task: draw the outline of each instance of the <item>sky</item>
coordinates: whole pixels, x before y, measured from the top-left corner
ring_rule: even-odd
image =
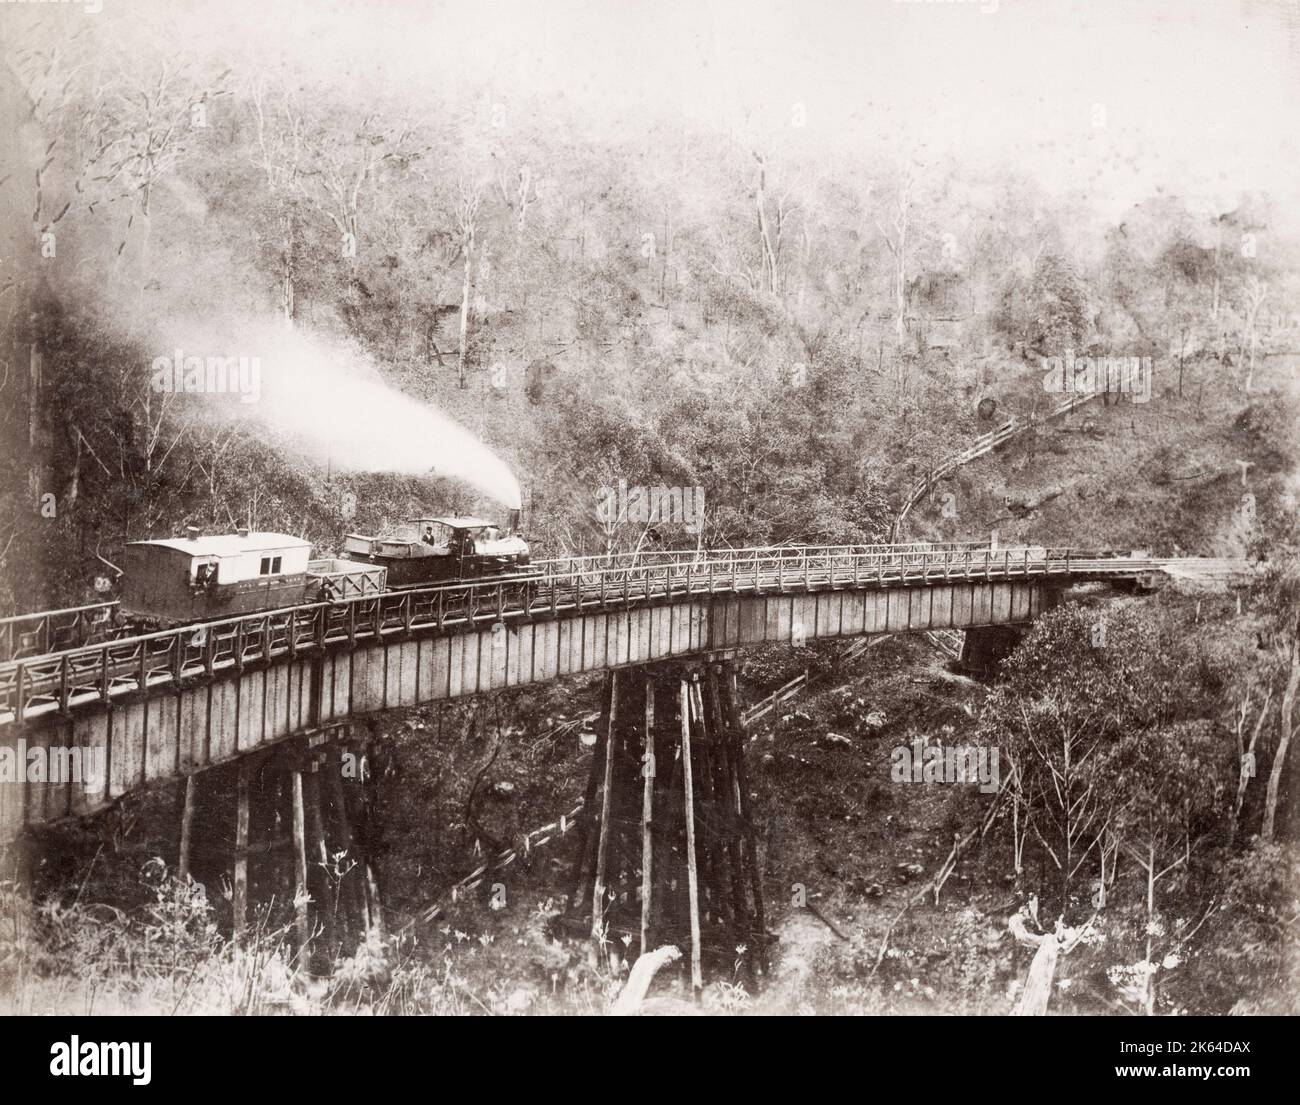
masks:
[[[251,26],[262,37],[271,23],[302,64],[380,74],[398,87],[443,87],[469,81],[506,106],[517,96],[562,96],[581,121],[597,130],[615,120],[686,117],[698,123],[803,144],[811,158],[822,145],[868,158],[883,146],[921,159],[950,156],[974,167],[1019,166],[1051,191],[1089,190],[1099,204],[1120,207],[1162,187],[1224,210],[1242,190],[1263,190],[1300,200],[1300,3],[1295,0],[551,0],[385,0],[324,3],[290,0],[273,6],[259,1]]]
[[[527,100],[562,103],[573,124],[599,134],[607,127],[678,119],[788,146],[813,160],[830,152],[866,161],[904,156],[922,163],[948,157],[974,169],[1017,168],[1052,192],[1079,192],[1112,213],[1161,188],[1224,211],[1247,189],[1300,201],[1300,0],[102,0],[104,12],[63,17],[108,20],[236,65],[241,74],[287,67],[314,79],[351,78],[363,89],[388,90],[420,111],[435,111],[452,90],[476,89],[504,112]],[[0,25],[34,15],[34,5],[2,5]]]

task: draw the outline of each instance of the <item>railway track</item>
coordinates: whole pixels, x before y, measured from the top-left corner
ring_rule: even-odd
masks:
[[[0,724],[93,701],[108,702],[113,698],[271,660],[422,632],[451,632],[467,626],[499,624],[504,631],[514,622],[568,616],[595,609],[615,609],[709,594],[788,593],[842,588],[911,587],[943,582],[1054,578],[1066,582],[1145,578],[1161,573],[1194,577],[1198,561],[1081,555],[1076,550],[1029,547],[1001,549],[967,545],[911,545],[887,547],[793,547],[731,550],[702,557],[695,554],[659,554],[644,558],[572,558],[538,563],[539,584],[525,592],[510,582],[484,580],[304,605],[147,633],[0,662]],[[1207,561],[1209,578],[1221,580],[1247,573],[1245,562]]]

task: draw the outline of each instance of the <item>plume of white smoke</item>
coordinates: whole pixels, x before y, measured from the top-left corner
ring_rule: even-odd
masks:
[[[259,420],[281,441],[334,468],[459,478],[512,510],[521,506],[520,486],[508,466],[471,432],[444,414],[387,385],[367,357],[353,347],[274,324],[240,326],[234,338],[224,325],[217,334],[210,326],[174,324],[162,328],[176,348],[161,348],[153,369],[158,388],[168,387],[167,365],[182,365],[173,402],[184,417],[184,406],[197,401],[210,411]],[[185,385],[197,358],[223,360],[231,367],[225,379],[208,371],[192,393]],[[187,343],[176,341],[184,333]]]

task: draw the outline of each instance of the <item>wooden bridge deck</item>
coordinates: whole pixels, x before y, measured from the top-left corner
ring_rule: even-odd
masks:
[[[0,784],[0,841],[11,838],[26,824],[91,812],[140,785],[202,769],[302,734],[388,709],[511,688],[571,675],[763,643],[1025,623],[1037,616],[1063,586],[1093,580],[1138,581],[1169,569],[1191,573],[1188,563],[1092,556],[1035,547],[997,550],[968,546],[902,546],[885,549],[791,548],[626,559],[552,561],[540,566],[541,584],[531,596],[501,582],[481,582],[310,605],[11,660],[0,665],[0,742],[29,750],[94,749],[105,765],[102,780]]]

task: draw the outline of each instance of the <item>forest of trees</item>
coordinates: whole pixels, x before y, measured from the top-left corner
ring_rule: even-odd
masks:
[[[1269,369],[1300,352],[1300,243],[1285,235],[1276,201],[1261,191],[1215,207],[1162,189],[1110,219],[1085,191],[1048,190],[1013,165],[986,171],[897,142],[851,153],[818,146],[793,117],[783,129],[712,126],[671,113],[592,121],[570,96],[498,99],[487,85],[405,95],[360,67],[329,74],[280,52],[235,60],[109,19],[71,24],[55,18],[2,45],[0,81],[0,616],[109,597],[124,542],[242,526],[300,534],[333,554],[346,530],[373,532],[414,514],[501,513],[504,505],[430,463],[393,470],[330,454],[331,423],[365,422],[362,439],[382,443],[390,408],[338,399],[315,433],[287,427],[273,403],[157,390],[153,363],[174,353],[258,358],[264,376],[329,409],[334,365],[346,364],[398,397],[444,413],[506,461],[522,487],[526,535],[536,556],[667,546],[882,542],[917,477],[1009,418],[1031,419],[1061,400],[1043,388],[1045,358],[1151,358],[1154,395],[1140,462],[1127,463],[1138,417],[1113,418],[1106,462],[1131,472],[1064,511],[1052,537],[1087,547],[1188,544],[1264,564],[1245,606],[1222,594],[1120,606],[1096,644],[1097,607],[1068,605],[1038,622],[987,688],[956,690],[943,720],[1000,749],[1009,781],[981,862],[1049,917],[1110,944],[1075,953],[1101,973],[1123,969],[1105,998],[1126,1012],[1254,1011],[1295,1001],[1294,767],[1300,670],[1295,403]],[[419,720],[391,722],[410,791],[387,799],[402,833],[388,872],[393,884],[477,864],[481,843],[466,824],[429,844],[428,820],[462,817],[488,710],[435,749]],[[926,735],[928,701],[842,722],[831,700],[769,719],[772,756],[832,723],[858,741]],[[616,483],[704,488],[701,530],[601,519],[598,494]],[[545,733],[525,752],[510,748],[494,771],[544,781],[547,817],[576,784],[578,752],[551,752]],[[1003,482],[1020,479],[1019,519],[1062,489],[1033,483],[1068,446],[1062,439],[1019,445]],[[750,691],[765,693],[826,660],[806,650],[749,667]],[[912,513],[915,535],[988,539],[985,515],[941,516]],[[789,775],[755,764],[757,783],[815,822],[825,795],[797,790]],[[560,708],[541,693],[495,725],[542,728]],[[216,944],[207,902],[162,900],[204,935],[196,957]],[[854,944],[834,970],[873,979],[885,954]],[[985,815],[957,802],[939,857]],[[977,1007],[1004,1004],[1005,980],[983,965]],[[817,785],[867,777],[860,759]],[[171,846],[156,808],[149,842]],[[954,494],[988,495],[956,476]],[[853,816],[880,816],[850,795]]]
[[[97,25],[11,43],[0,76],[14,168],[0,180],[4,218],[5,440],[5,608],[77,600],[123,540],[236,523],[295,529],[328,548],[348,523],[380,525],[414,506],[473,506],[463,487],[279,462],[294,450],[250,405],[150,392],[150,363],[162,352],[257,355],[267,326],[291,327],[312,348],[375,364],[388,384],[447,412],[511,463],[525,490],[529,534],[549,552],[693,540],[680,532],[630,533],[599,523],[592,506],[598,487],[618,481],[705,487],[709,505],[702,541],[870,540],[882,537],[902,486],[979,431],[979,400],[994,399],[997,419],[1044,405],[1039,358],[1069,354],[1153,357],[1158,390],[1181,389],[1185,363],[1213,356],[1223,387],[1250,393],[1255,359],[1294,323],[1293,245],[1276,234],[1264,196],[1223,211],[1194,210],[1174,196],[1154,196],[1109,226],[1073,198],[1047,195],[1012,172],[977,180],[941,160],[825,157],[793,126],[781,141],[661,119],[586,132],[571,104],[493,102],[477,89],[423,110],[351,77],[325,83],[291,66],[207,64]],[[78,567],[51,573],[50,550],[80,548]]]

